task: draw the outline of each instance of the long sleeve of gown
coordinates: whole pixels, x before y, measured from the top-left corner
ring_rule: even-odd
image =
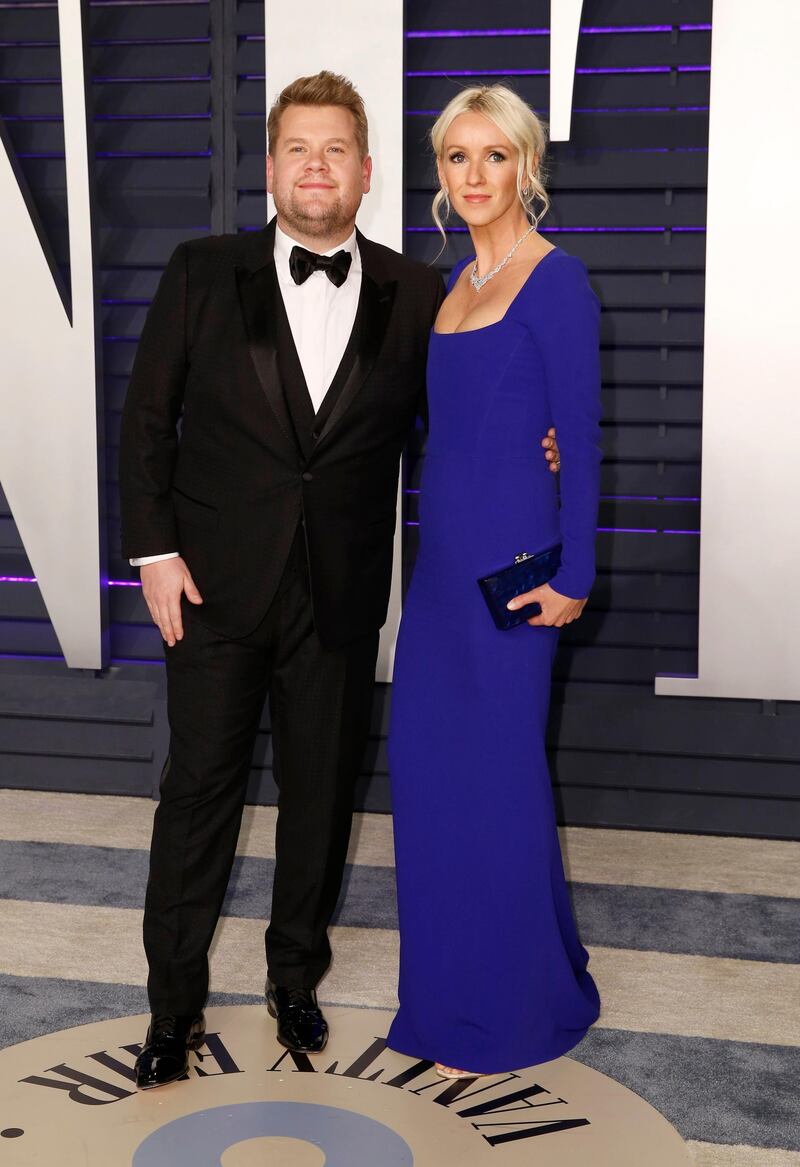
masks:
[[[539,299],[533,328],[544,366],[547,391],[561,457],[560,485],[561,503],[559,518],[562,544],[562,565],[550,585],[560,594],[576,599],[588,596],[595,578],[595,546],[599,496],[600,426],[599,302],[589,286],[585,266],[576,258],[564,255],[553,258],[547,268],[546,294]]]

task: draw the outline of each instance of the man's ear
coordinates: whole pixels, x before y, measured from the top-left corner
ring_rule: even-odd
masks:
[[[371,179],[373,167],[373,163],[370,154],[363,159],[362,170],[362,193],[369,193],[371,186]]]
[[[273,191],[274,165],[272,156],[269,152],[266,157],[266,174],[267,190],[270,195]]]

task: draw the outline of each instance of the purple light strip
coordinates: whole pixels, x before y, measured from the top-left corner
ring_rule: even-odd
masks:
[[[212,151],[167,152],[155,151],[95,151],[95,159],[161,159],[184,158],[208,158],[212,156]],[[64,160],[65,156],[63,152],[22,152],[15,156],[21,159]]]
[[[671,496],[653,496],[631,495],[602,494],[599,496],[602,501],[643,501],[666,502],[700,502],[699,497]],[[403,491],[405,495],[419,495],[422,491],[412,488],[407,488]]]
[[[166,115],[162,114],[94,115],[94,122],[158,121],[180,121],[197,120],[210,121],[212,116],[210,112],[204,113],[172,114]],[[63,124],[63,117],[59,115],[6,115],[2,120],[9,122]]]
[[[49,655],[19,654],[0,652],[0,660],[18,660],[51,661],[64,661],[64,657],[60,655]]]
[[[567,227],[544,227],[540,229],[540,234],[546,235],[556,233],[629,233],[660,234],[671,231],[677,233],[705,233],[706,228],[701,226],[611,226],[607,227],[589,226],[571,226]],[[431,226],[421,226],[419,227],[406,227],[405,232],[410,233],[438,233],[438,228]],[[468,229],[464,227],[445,227],[446,233],[466,233]]]
[[[661,112],[665,113],[684,112],[709,112],[709,105],[685,106],[645,106],[631,107],[627,106],[605,107],[573,107],[573,114],[589,115],[611,113],[646,113]],[[417,116],[438,117],[442,109],[411,109],[405,111],[406,116]],[[546,107],[541,107],[541,112],[546,112]]]
[[[138,77],[92,77],[92,84],[106,84],[139,83],[151,84],[194,81],[211,82],[211,77],[209,73],[204,75],[162,76]],[[61,85],[61,78],[0,78],[0,85]],[[264,80],[264,74],[260,78]]]
[[[550,36],[550,28],[524,28],[480,29],[408,30],[405,35],[407,39],[452,39],[480,37],[509,37]],[[653,25],[589,26],[579,28],[582,35],[598,35],[664,33],[671,33],[676,29],[683,32],[710,31],[713,27],[709,24]],[[264,38],[246,37],[241,39],[265,39]]]
[[[141,38],[119,39],[94,39],[89,42],[91,47],[142,46],[173,45],[204,44],[210,44],[210,37],[182,37],[180,38]],[[0,49],[36,47],[59,48],[59,40],[23,41],[0,41]]]
[[[0,10],[5,9],[24,10],[35,9],[50,9],[57,8],[57,0],[10,0],[10,2],[0,2]],[[172,6],[179,5],[203,7],[207,7],[207,0],[147,0],[149,6]],[[131,0],[90,0],[90,7],[130,7]]]
[[[662,74],[693,72],[710,72],[710,65],[692,65],[662,66],[633,66],[582,68],[576,68],[575,75]],[[549,76],[550,69],[515,69],[493,70],[484,69],[460,70],[429,70],[407,71],[405,76],[410,78],[425,77],[443,77],[524,76]],[[255,79],[255,75],[251,76],[245,75],[245,79]]]
[[[35,584],[38,582],[37,577],[0,576],[0,583]],[[108,580],[108,586],[113,587],[125,587],[140,588],[141,584],[137,581]]]
[[[700,530],[674,530],[651,528],[632,528],[596,527],[597,533],[624,533],[678,535],[687,535],[700,536]],[[420,523],[416,521],[405,521],[404,525],[408,527],[419,527]]]
[[[64,657],[60,655],[36,654],[20,654],[0,652],[0,660],[45,661],[53,661],[64,662]],[[163,659],[129,658],[121,658],[111,657],[109,664],[113,666],[120,665],[150,666],[163,667],[164,663]]]

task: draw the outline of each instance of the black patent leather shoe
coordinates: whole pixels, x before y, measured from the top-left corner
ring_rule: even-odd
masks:
[[[187,1073],[189,1051],[198,1049],[203,1045],[205,1037],[205,1021],[202,1013],[197,1016],[164,1015],[152,1016],[143,1048],[135,1062],[136,1086],[140,1089],[151,1089],[177,1080]]]
[[[277,1038],[280,1044],[293,1052],[321,1052],[328,1041],[328,1025],[318,1005],[316,991],[312,989],[290,988],[280,987],[268,980],[266,984],[266,998],[268,1010],[271,1016],[277,1019]]]

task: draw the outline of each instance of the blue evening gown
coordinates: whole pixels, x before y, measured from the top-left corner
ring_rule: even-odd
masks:
[[[524,624],[510,631],[497,631],[475,580],[512,562],[516,554],[563,543],[562,566],[551,584],[562,595],[583,599],[592,587],[599,484],[599,307],[581,262],[556,247],[539,262],[499,322],[470,332],[431,335],[428,365],[429,434],[421,488],[419,552],[401,623],[394,674],[389,755],[392,787],[401,950],[398,1011],[387,1044],[401,1053],[487,1074],[517,1069],[559,1057],[576,1044],[599,1015],[599,999],[573,919],[562,866],[544,740],[558,630]],[[562,461],[559,509],[555,476],[550,473],[539,442],[551,424],[556,426]]]

